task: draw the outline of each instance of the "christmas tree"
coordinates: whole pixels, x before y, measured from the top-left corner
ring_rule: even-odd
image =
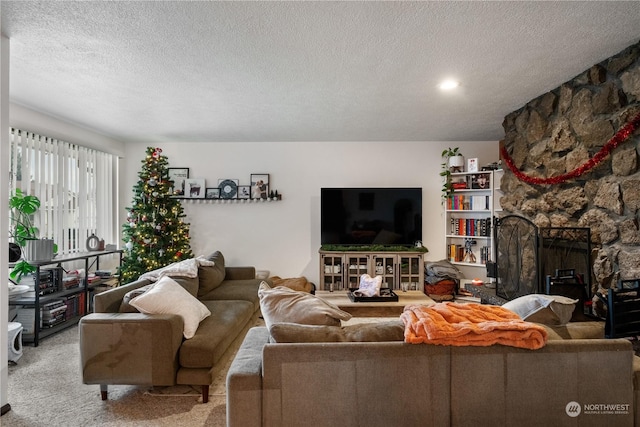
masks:
[[[123,226],[123,239],[125,243],[125,250],[121,270],[122,284],[138,278],[142,274],[188,258],[192,257],[189,240],[189,224],[183,221],[184,215],[180,200],[171,197],[170,190],[174,183],[168,179],[167,157],[161,154],[162,150],[148,146],[142,168],[138,175],[140,179],[134,187],[134,196],[132,206],[127,208],[127,221]]]

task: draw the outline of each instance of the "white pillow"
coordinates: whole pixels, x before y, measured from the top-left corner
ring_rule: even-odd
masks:
[[[260,285],[258,291],[260,302],[261,312],[266,325],[269,329],[273,324],[285,322],[312,325],[320,325],[341,326],[341,320],[349,320],[351,315],[332,304],[316,296],[305,292],[297,291],[282,286],[271,288],[264,280]]]
[[[557,295],[535,294],[530,294],[515,299],[502,305],[502,307],[516,313],[522,320],[549,325],[564,325],[570,321],[576,304],[579,300]]]
[[[382,282],[382,276],[377,275],[373,278],[368,274],[363,274],[360,278],[359,288],[353,292],[354,295],[363,297],[367,297],[380,296],[380,290]]]
[[[183,334],[185,339],[189,339],[193,337],[201,321],[212,314],[209,309],[175,281],[168,276],[164,276],[150,289],[147,292],[132,299],[129,304],[138,309],[141,313],[152,314],[175,314],[181,316],[184,322],[184,329]]]

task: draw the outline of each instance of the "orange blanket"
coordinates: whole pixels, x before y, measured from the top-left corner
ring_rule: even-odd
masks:
[[[405,342],[416,344],[423,343],[458,346],[489,346],[495,344],[499,344],[528,349],[538,349],[545,345],[547,338],[547,333],[543,326],[521,320],[518,315],[499,306],[445,302],[431,306],[411,305],[406,306],[401,316],[405,326]]]

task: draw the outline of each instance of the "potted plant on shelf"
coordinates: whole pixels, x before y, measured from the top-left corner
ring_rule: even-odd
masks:
[[[443,177],[442,198],[443,203],[453,193],[453,189],[451,179],[451,172],[460,172],[464,164],[464,158],[460,152],[459,147],[451,148],[450,147],[442,151],[441,157],[445,160],[442,164],[442,170],[439,175]]]
[[[21,189],[16,189],[14,194],[9,200],[11,229],[10,230],[10,236],[15,241],[13,242],[22,248],[23,258],[15,264],[9,277],[18,283],[24,274],[33,273],[37,269],[29,262],[47,261],[51,260],[55,251],[54,244],[52,239],[38,239],[38,230],[34,225],[32,219],[33,214],[40,208],[41,203],[38,197],[23,193]]]

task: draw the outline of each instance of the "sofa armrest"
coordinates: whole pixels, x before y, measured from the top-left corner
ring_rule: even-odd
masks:
[[[183,330],[183,321],[180,316],[166,314],[118,313],[93,313],[82,318],[79,323],[80,345],[80,357],[84,384],[102,384],[174,385],[178,366],[178,351],[182,342]]]
[[[130,291],[151,283],[151,281],[144,279],[138,280],[125,285],[113,288],[107,291],[98,293],[94,295],[94,312],[99,313],[118,313],[123,297]]]
[[[227,419],[227,427],[240,426],[258,426],[262,424],[262,349],[269,339],[269,334],[266,327],[254,327],[248,331],[228,371],[226,383],[227,391],[226,395]]]
[[[243,266],[239,267],[225,267],[225,280],[242,280],[255,279],[256,277],[255,267],[249,266]]]

